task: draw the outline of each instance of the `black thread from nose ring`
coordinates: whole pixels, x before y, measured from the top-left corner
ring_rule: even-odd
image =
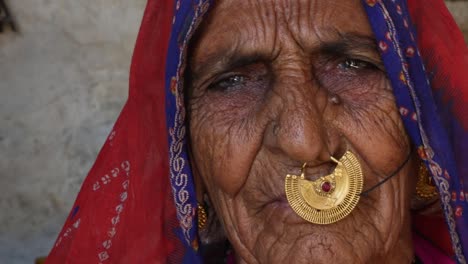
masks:
[[[407,164],[411,157],[411,155],[413,151],[412,147],[405,161],[392,173],[381,181],[376,184],[365,191],[361,192],[360,195],[361,196],[366,196],[372,191],[399,173],[402,168]]]

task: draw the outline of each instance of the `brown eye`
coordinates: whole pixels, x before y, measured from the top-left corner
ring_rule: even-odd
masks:
[[[209,87],[209,89],[216,90],[225,90],[230,89],[243,85],[245,82],[245,77],[241,75],[233,75],[222,79],[214,83],[214,84]]]

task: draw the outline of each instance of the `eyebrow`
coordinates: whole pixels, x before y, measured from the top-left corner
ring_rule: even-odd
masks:
[[[335,38],[330,40],[319,40],[319,45],[308,53],[314,53],[323,54],[336,57],[344,56],[351,57],[366,57],[379,67],[384,68],[380,58],[377,47],[377,43],[374,37],[355,33],[337,33]],[[203,64],[191,70],[192,78],[196,79],[208,73],[220,73],[256,63],[267,63],[275,60],[275,54],[268,54],[257,51],[247,52],[241,52],[237,49],[223,49],[211,54],[207,58],[203,60]],[[191,67],[192,62],[189,63]]]
[[[267,62],[272,60],[271,55],[263,54],[260,52],[255,51],[253,52],[245,52],[241,53],[236,50],[222,50],[209,55],[209,57],[203,60],[203,64],[195,69],[190,69],[193,79],[196,79],[208,73],[221,73],[226,71],[261,62]],[[192,64],[192,61],[189,63]]]
[[[322,42],[319,48],[319,52],[323,54],[328,55],[340,57],[348,57],[358,59],[365,59],[372,63],[380,69],[385,71],[383,63],[380,56],[376,39],[372,36],[361,35],[354,33],[348,33],[344,34],[339,34],[340,38],[338,40],[330,41],[326,41]]]
[[[360,51],[367,52],[371,51],[373,52],[377,52],[377,46],[375,38],[368,36],[361,35],[353,33],[348,33],[344,34],[339,34],[339,39],[332,41],[322,41],[319,49],[323,52],[341,53],[345,54],[354,51]]]

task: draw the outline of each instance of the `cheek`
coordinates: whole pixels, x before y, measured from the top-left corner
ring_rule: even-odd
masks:
[[[368,165],[373,168],[378,168],[377,172],[387,173],[393,170],[406,157],[409,146],[409,141],[399,114],[396,107],[390,84],[386,78],[382,76],[375,76],[373,81],[368,81],[366,87],[361,87],[356,85],[347,91],[341,93],[344,103],[342,110],[339,115],[335,120],[336,126],[345,134],[347,139],[369,164]]]
[[[207,103],[207,101],[216,102],[215,98],[206,97],[192,100],[192,109],[190,125],[190,132],[192,149],[195,163],[209,191],[214,192],[219,190],[233,197],[240,189],[246,180],[257,151],[261,146],[262,132],[259,124],[255,121],[255,117],[250,108],[252,104],[245,105],[236,100],[231,99],[231,103],[218,104],[216,103]]]

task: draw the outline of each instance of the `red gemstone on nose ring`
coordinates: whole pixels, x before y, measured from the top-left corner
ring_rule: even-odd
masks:
[[[326,192],[326,193],[330,192],[330,191],[332,187],[330,182],[326,181],[322,183],[321,186],[322,191]]]

